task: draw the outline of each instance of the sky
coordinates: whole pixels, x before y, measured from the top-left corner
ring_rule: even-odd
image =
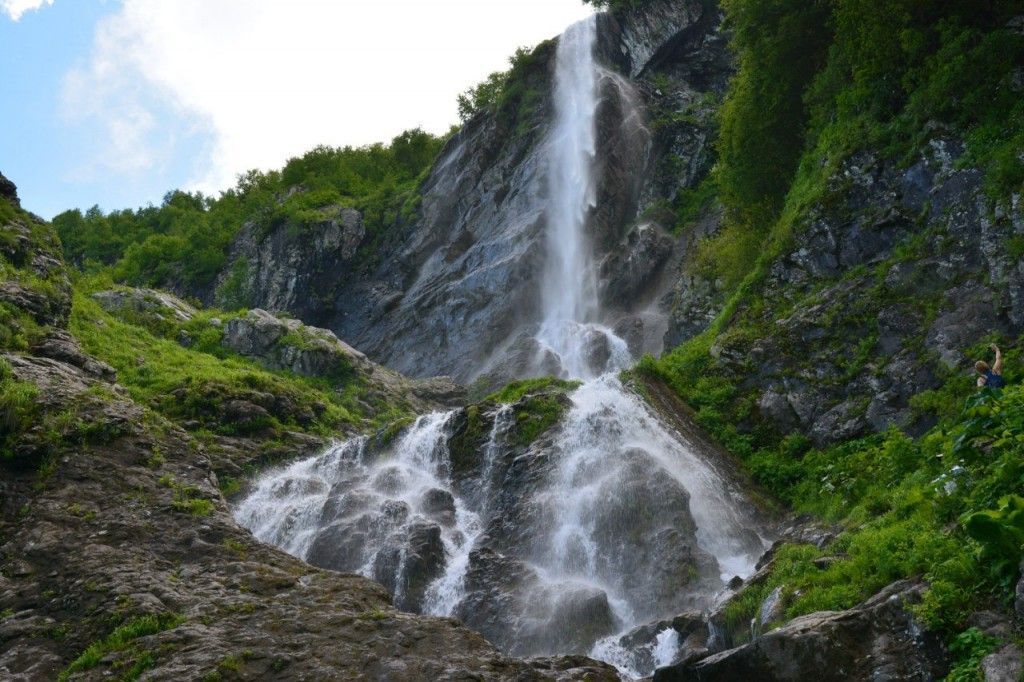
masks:
[[[68,209],[98,205],[105,211],[159,202],[167,191],[177,188],[214,193],[232,186],[238,174],[252,168],[271,169],[319,144],[358,146],[388,140],[414,126],[439,134],[458,122],[456,96],[494,71],[506,69],[513,50],[548,39],[592,11],[579,0],[0,0],[0,171],[17,184],[23,207],[47,218]]]

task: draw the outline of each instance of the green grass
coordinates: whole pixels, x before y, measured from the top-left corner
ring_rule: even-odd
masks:
[[[28,430],[37,420],[41,411],[38,401],[38,389],[33,383],[17,381],[11,373],[10,365],[4,360],[0,359],[0,458],[9,459],[13,457],[12,447],[22,433]]]
[[[483,403],[513,404],[516,423],[510,434],[511,442],[519,446],[526,447],[559,421],[566,409],[565,394],[575,389],[581,384],[577,381],[567,381],[551,377],[541,377],[513,382],[486,397]]]
[[[536,378],[516,381],[509,383],[501,389],[492,393],[484,398],[483,402],[492,402],[510,404],[518,401],[528,394],[546,392],[556,392],[563,393],[571,391],[580,386],[580,382],[563,380],[553,377]]]
[[[362,415],[357,400],[362,387],[355,380],[343,387],[333,387],[323,380],[295,376],[285,372],[271,372],[237,356],[232,356],[213,343],[214,334],[198,347],[209,351],[186,349],[173,340],[154,335],[150,330],[120,320],[102,310],[97,303],[82,292],[76,292],[70,328],[88,352],[117,369],[119,383],[126,386],[135,400],[176,421],[198,421],[201,426],[220,433],[242,433],[256,431],[275,431],[287,428],[329,434],[347,426],[359,425]],[[217,409],[230,400],[258,401],[268,409],[269,416],[251,423],[233,424],[220,422]]]
[[[112,653],[119,653],[135,647],[135,641],[141,638],[170,630],[185,622],[185,617],[173,614],[145,615],[133,619],[119,626],[103,639],[92,644],[57,677],[60,682],[67,680],[72,674],[89,670],[98,666],[104,657]],[[155,660],[151,654],[140,653],[140,658],[132,663],[131,667],[119,677],[123,680],[135,680],[148,668],[155,664]]]

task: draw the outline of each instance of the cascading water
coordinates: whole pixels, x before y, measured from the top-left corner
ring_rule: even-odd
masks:
[[[264,475],[236,511],[236,517],[259,537],[317,565],[364,574],[391,589],[399,608],[461,618],[508,652],[521,656],[584,652],[615,664],[626,676],[639,677],[671,662],[679,645],[677,633],[666,626],[639,644],[624,634],[638,626],[706,605],[733,575],[747,576],[766,545],[751,505],[697,444],[665,423],[615,375],[632,362],[627,345],[602,319],[596,269],[586,231],[596,202],[597,115],[602,79],[613,77],[595,61],[596,22],[593,17],[571,27],[559,40],[555,76],[555,118],[548,138],[547,257],[541,289],[543,304],[535,341],[566,377],[582,380],[557,430],[526,450],[510,441],[518,420],[514,407],[502,404],[472,418],[489,422],[489,436],[471,463],[453,458],[448,446],[466,415],[456,411],[422,416],[390,444],[361,438],[330,448],[321,455]]]
[[[554,353],[567,377],[592,378],[606,371],[624,368],[630,360],[627,344],[598,322],[597,278],[585,229],[588,216],[596,204],[596,184],[593,171],[596,153],[596,113],[599,103],[599,72],[593,56],[597,22],[591,18],[573,25],[561,36],[557,50],[554,93],[555,119],[548,141],[550,161],[548,173],[549,197],[546,209],[548,251],[542,288],[543,316],[537,337],[542,349]]]

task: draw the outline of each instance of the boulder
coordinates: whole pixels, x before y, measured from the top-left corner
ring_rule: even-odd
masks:
[[[369,364],[364,355],[341,341],[330,331],[304,325],[296,319],[277,317],[264,310],[254,309],[242,316],[228,320],[223,326],[222,345],[229,350],[252,359],[269,368],[290,370],[298,375],[341,379],[351,375],[357,364]]]
[[[745,645],[715,654],[695,663],[685,663],[660,669],[654,675],[654,682],[691,681],[775,680],[781,682],[813,679],[822,682],[837,682],[855,679],[890,680],[938,680],[948,673],[950,658],[939,636],[927,630],[916,620],[909,607],[920,601],[925,586],[909,581],[902,581],[893,584],[857,607],[842,612],[820,612],[799,617]]]
[[[412,524],[408,531],[404,556],[399,576],[395,602],[397,607],[406,611],[419,612],[427,586],[443,573],[445,562],[445,550],[441,535],[441,529],[437,524],[419,522]]]
[[[151,324],[169,321],[176,322],[186,322],[192,319],[197,312],[195,308],[172,294],[151,289],[137,288],[121,288],[94,293],[92,297],[103,309],[130,322],[138,321]]]
[[[544,629],[543,635],[550,650],[579,654],[583,654],[589,651],[597,640],[614,633],[618,627],[606,594],[603,590],[593,587],[579,587],[562,592],[556,599],[551,617]]]
[[[452,526],[455,522],[456,507],[453,495],[448,491],[435,488],[428,490],[420,499],[420,510],[429,518],[445,526]]]
[[[1016,643],[1008,643],[983,658],[981,662],[981,666],[984,682],[1019,682],[1024,676],[1024,652]]]

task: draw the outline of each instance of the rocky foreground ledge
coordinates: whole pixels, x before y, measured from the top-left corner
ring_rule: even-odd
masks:
[[[89,423],[124,432],[119,438],[97,447],[64,449],[57,466],[40,491],[36,476],[4,476],[3,576],[0,580],[0,605],[6,618],[0,626],[0,670],[4,679],[52,680],[63,670],[90,680],[141,668],[149,679],[251,679],[265,676],[280,679],[510,679],[525,680],[618,679],[610,668],[582,658],[523,663],[500,656],[483,638],[452,620],[415,616],[395,611],[383,587],[363,578],[319,570],[260,543],[234,522],[217,488],[208,457],[177,426],[143,424],[141,410],[111,385],[63,362],[37,357],[8,357],[17,375],[38,384],[55,402],[80,401],[96,390],[110,390],[117,398],[91,403],[81,414]],[[134,629],[143,635],[119,642]],[[79,653],[96,650],[96,657],[79,657]]]
[[[134,400],[110,366],[85,352],[68,327],[72,290],[51,227],[19,208],[13,187],[1,182],[0,254],[6,275],[0,287],[5,333],[0,350],[0,380],[4,388],[0,427],[0,676],[4,680],[124,679],[487,680],[618,680],[612,667],[578,656],[520,662],[501,655],[484,638],[451,619],[424,617],[398,612],[381,586],[364,578],[318,569],[258,542],[232,519],[214,471],[261,446],[258,432],[242,438],[205,440]],[[274,338],[259,357],[268,362],[321,358],[346,351],[335,338],[307,339],[294,353],[278,343],[292,328]],[[380,396],[409,389],[412,403],[433,403],[446,398],[444,384],[412,384],[381,370]],[[269,338],[289,324],[256,314],[239,321],[236,340]],[[289,448],[316,447],[318,439],[287,433]],[[373,368],[353,354],[348,362],[370,382]],[[163,301],[159,305],[189,315],[182,303]]]

